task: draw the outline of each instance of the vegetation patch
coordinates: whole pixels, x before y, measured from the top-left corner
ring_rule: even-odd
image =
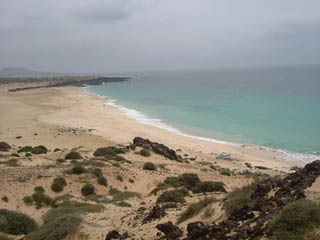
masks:
[[[139,154],[142,156],[147,157],[149,157],[151,155],[149,150],[145,149],[141,149],[143,150],[140,150]]]
[[[34,147],[29,146],[25,146],[19,149],[18,152],[19,153],[23,152],[35,154],[45,154],[49,151],[48,150],[45,146],[41,145]]]
[[[0,151],[5,152],[9,151],[11,148],[11,147],[8,143],[4,142],[0,142]]]
[[[11,211],[4,209],[0,209],[0,232],[1,232],[14,235],[27,234],[33,231],[37,228],[37,225],[35,221],[27,215],[22,213]]]
[[[71,159],[83,159],[83,158],[80,153],[73,151],[72,151],[68,153],[65,157],[66,160]]]
[[[146,162],[143,167],[143,170],[156,171],[157,169],[157,167],[154,163],[150,162]]]
[[[52,220],[53,221],[46,222],[38,229],[35,231],[27,235],[27,239],[30,240],[59,240],[63,239],[67,236],[72,234],[76,232],[77,228],[80,224],[82,222],[82,218],[80,216],[73,214],[68,214],[70,215],[65,214],[57,218]]]
[[[175,188],[184,187],[190,190],[198,184],[202,182],[201,181],[197,174],[193,173],[185,173],[177,177],[167,177],[162,183],[158,184],[157,188],[154,189],[151,193],[151,194],[155,194],[159,191],[164,190],[170,188]]]
[[[183,188],[184,189],[176,189],[163,192],[158,198],[157,201],[157,203],[176,202],[177,203],[185,203],[185,198],[188,194],[188,192],[187,190]]]
[[[66,182],[65,178],[61,177],[56,177],[53,181],[53,182],[51,186],[51,190],[55,192],[62,192],[65,186],[67,186],[67,182]]]
[[[86,184],[82,187],[81,192],[83,196],[88,196],[94,194],[95,194],[95,189],[93,185],[91,184]]]
[[[118,154],[123,154],[127,152],[124,149],[115,147],[114,146],[110,146],[108,147],[104,147],[96,149],[96,151],[92,154],[96,157],[107,157],[114,156]]]
[[[71,174],[75,174],[79,175],[87,172],[85,168],[84,167],[80,165],[77,165],[68,170],[66,170],[66,173]]]
[[[103,171],[99,168],[91,168],[87,170],[91,173],[96,177],[99,177],[103,175],[102,172]]]
[[[209,205],[215,202],[217,200],[214,198],[206,198],[204,199],[199,201],[195,203],[192,203],[180,216],[177,221],[178,225],[179,224],[187,220],[188,219],[193,217],[200,213],[201,210],[205,208]]]
[[[25,146],[21,148],[18,150],[18,153],[25,152],[31,152],[33,148],[34,147],[29,146]]]
[[[108,184],[107,180],[104,176],[100,176],[97,178],[98,184],[105,186],[108,186]]]
[[[195,193],[200,193],[217,192],[226,192],[225,187],[224,189],[224,184],[223,182],[205,181],[200,183],[199,183],[195,186],[192,188],[192,192]]]
[[[223,206],[228,216],[229,215],[233,212],[233,211],[241,209],[251,201],[251,196],[256,189],[257,187],[258,181],[254,181],[254,182],[248,185],[241,188],[235,190],[229,193],[224,200],[224,202]]]
[[[11,159],[6,161],[0,162],[0,164],[3,164],[9,167],[18,167],[19,165],[18,163],[18,159]]]
[[[123,177],[121,175],[117,175],[116,177],[116,181],[117,180],[121,182],[123,182]]]
[[[109,194],[113,197],[112,200],[113,202],[120,201],[124,201],[134,197],[140,198],[141,197],[139,193],[127,191],[121,191],[115,188],[111,188],[109,191]]]
[[[37,146],[33,148],[32,149],[31,153],[34,154],[38,155],[39,154],[47,154],[48,150],[45,146],[41,145]]]
[[[43,187],[39,186],[37,187],[35,187],[34,190],[35,192],[30,196],[25,196],[23,199],[24,203],[29,206],[33,205],[34,203],[36,206],[36,208],[40,208],[46,206],[50,206],[51,202],[52,202],[52,198],[45,194],[45,191]]]
[[[270,227],[273,233],[273,240],[281,240],[283,239],[298,240],[302,239],[303,235],[307,235],[308,232],[312,232],[316,228],[320,226],[320,204],[313,202],[309,200],[304,199],[289,204],[284,207],[274,218],[272,222],[270,223]]]

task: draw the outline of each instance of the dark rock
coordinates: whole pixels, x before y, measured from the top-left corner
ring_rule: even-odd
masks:
[[[201,222],[196,222],[192,223],[189,223],[187,227],[188,234],[187,235],[187,239],[190,240],[207,240],[211,239],[209,235],[211,231],[211,227],[208,225]]]
[[[143,221],[144,224],[148,222],[153,221],[155,219],[160,219],[166,215],[166,212],[158,205],[156,205],[156,206],[152,208],[148,215]]]
[[[171,222],[169,220],[169,222],[161,224],[158,224],[156,227],[157,229],[165,234],[165,238],[168,240],[170,240],[181,239],[179,238],[183,235],[183,231],[178,227]]]
[[[140,147],[149,146],[151,147],[152,151],[167,158],[171,160],[178,160],[179,158],[175,151],[172,149],[170,149],[166,146],[162,144],[155,142],[151,142],[150,140],[141,138],[142,137],[135,137],[133,140],[133,144]]]
[[[105,240],[120,239],[124,239],[122,235],[116,230],[112,230],[111,232],[110,230],[106,236]]]

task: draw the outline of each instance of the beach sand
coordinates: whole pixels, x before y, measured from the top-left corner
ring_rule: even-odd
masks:
[[[0,171],[1,180],[0,193],[8,197],[10,202],[2,204],[4,208],[21,211],[28,214],[41,223],[43,215],[49,208],[42,208],[37,210],[24,204],[22,200],[24,196],[31,195],[35,186],[40,185],[45,188],[48,195],[55,197],[59,195],[50,190],[50,185],[54,177],[58,175],[64,175],[69,183],[63,194],[72,194],[76,199],[81,199],[80,189],[83,184],[89,182],[96,183],[96,179],[89,174],[77,176],[64,174],[63,165],[59,167],[52,167],[58,158],[64,158],[65,154],[72,149],[76,149],[87,159],[92,159],[92,153],[96,148],[113,145],[126,145],[132,143],[133,138],[138,136],[162,143],[175,150],[180,149],[178,153],[188,159],[192,157],[197,160],[182,163],[171,161],[153,152],[150,158],[145,158],[131,151],[124,156],[133,164],[123,164],[120,168],[113,165],[107,164],[103,171],[104,176],[108,179],[109,188],[97,184],[96,189],[98,194],[107,196],[111,185],[123,191],[127,189],[140,193],[141,197],[128,200],[132,206],[130,209],[118,207],[112,204],[105,205],[105,209],[102,213],[84,215],[86,222],[95,224],[82,224],[81,231],[90,234],[89,239],[104,239],[107,232],[113,229],[134,233],[137,239],[153,239],[157,232],[155,226],[158,222],[174,221],[187,206],[185,205],[176,210],[169,210],[168,215],[161,219],[141,226],[142,216],[137,216],[136,212],[143,202],[146,209],[151,209],[155,202],[157,197],[149,194],[152,189],[166,177],[179,175],[188,172],[197,173],[202,180],[222,181],[225,185],[228,192],[253,181],[250,177],[235,174],[230,176],[221,175],[218,171],[209,167],[213,165],[239,172],[249,168],[244,163],[250,163],[254,166],[263,166],[271,169],[262,170],[250,167],[251,172],[262,172],[272,176],[287,172],[294,165],[304,166],[304,163],[293,159],[289,161],[282,161],[284,154],[265,150],[255,146],[232,144],[223,144],[205,141],[180,135],[157,127],[142,124],[120,112],[115,108],[105,105],[106,99],[86,93],[82,89],[73,87],[36,89],[18,92],[7,92],[8,88],[12,88],[18,85],[0,85],[0,139],[13,146],[13,151],[17,151],[19,146],[32,145],[30,146],[44,145],[50,150],[48,154],[29,157],[22,156],[19,160],[20,166],[15,168],[1,166]],[[220,203],[214,203],[214,213],[206,221],[218,221],[225,218]],[[166,167],[155,172],[142,170],[142,166],[146,161],[151,161],[158,165],[162,164]],[[216,157],[222,153],[229,153],[232,160],[224,160]],[[185,228],[188,222],[202,219],[200,214],[179,226]],[[188,203],[194,202],[197,198],[191,196],[186,199]],[[3,154],[0,161],[10,159],[10,155]],[[222,199],[223,195],[214,192],[214,198]],[[123,182],[116,180],[119,174],[125,178]],[[63,151],[54,152],[54,148],[59,148]],[[134,178],[134,184],[128,181]]]

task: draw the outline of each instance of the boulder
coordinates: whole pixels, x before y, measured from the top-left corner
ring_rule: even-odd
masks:
[[[161,224],[158,224],[156,227],[157,229],[165,234],[165,238],[168,240],[170,240],[181,239],[179,238],[183,235],[183,231],[178,227],[171,222],[169,220],[169,222]]]

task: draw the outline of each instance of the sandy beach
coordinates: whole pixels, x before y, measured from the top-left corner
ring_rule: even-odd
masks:
[[[290,161],[283,161],[284,155],[280,153],[265,150],[255,146],[232,144],[223,144],[199,140],[194,138],[187,137],[152,126],[142,124],[120,112],[115,108],[105,105],[106,99],[86,93],[83,89],[73,87],[36,89],[18,92],[8,92],[8,89],[17,85],[1,85],[0,90],[0,139],[10,144],[15,152],[21,147],[28,145],[32,146],[45,145],[49,150],[47,155],[36,155],[29,157],[24,156],[19,160],[20,166],[16,168],[0,167],[1,181],[0,192],[9,198],[9,202],[3,204],[7,209],[23,211],[34,218],[42,224],[44,214],[49,208],[42,208],[36,211],[23,203],[24,196],[31,194],[35,186],[40,185],[46,188],[49,195],[53,198],[59,196],[50,190],[50,185],[54,176],[61,174],[70,182],[64,191],[64,194],[72,194],[75,199],[81,199],[80,188],[84,183],[96,181],[90,174],[70,176],[64,172],[63,164],[59,167],[53,167],[57,159],[64,158],[67,152],[73,149],[79,151],[86,160],[92,159],[92,153],[97,147],[112,146],[122,146],[129,145],[135,136],[145,138],[161,143],[177,151],[187,162],[170,161],[162,156],[153,153],[149,159],[130,151],[124,155],[132,164],[123,164],[120,168],[112,164],[108,164],[103,170],[103,174],[108,180],[109,186],[115,187],[124,191],[128,188],[132,191],[137,192],[143,197],[130,199],[130,210],[109,204],[105,205],[105,210],[98,214],[91,214],[85,215],[86,222],[93,222],[97,225],[83,224],[81,228],[81,232],[89,233],[89,239],[104,239],[106,232],[115,228],[122,232],[127,230],[135,235],[139,239],[152,239],[157,234],[155,226],[160,220],[147,224],[141,225],[141,217],[133,217],[143,201],[147,209],[151,209],[157,197],[150,195],[150,191],[168,176],[176,176],[188,172],[197,173],[202,180],[223,182],[228,192],[251,182],[252,178],[237,173],[248,169],[248,164],[251,164],[250,171],[263,173],[272,176],[287,173],[293,165],[303,166],[305,164],[294,159]],[[213,203],[214,213],[206,221],[220,221],[226,218],[220,203]],[[142,170],[143,163],[151,160],[158,165],[162,165],[166,167],[156,172]],[[187,206],[183,205],[178,211],[171,210],[161,221],[174,221]],[[95,191],[104,196],[108,196],[108,188],[98,185]],[[231,176],[223,175],[216,169],[212,165],[231,170]],[[179,225],[184,229],[188,222],[202,219],[201,214]],[[225,196],[220,193],[213,193],[214,198],[221,199]],[[190,204],[198,199],[191,196],[186,200]],[[2,155],[2,161],[9,159],[11,155]],[[229,156],[228,160],[219,158],[221,154]],[[123,175],[124,181],[116,180],[119,174]],[[134,179],[135,183],[130,183],[128,179]],[[62,150],[57,152],[52,151],[57,148]],[[201,199],[206,195],[200,195]]]

